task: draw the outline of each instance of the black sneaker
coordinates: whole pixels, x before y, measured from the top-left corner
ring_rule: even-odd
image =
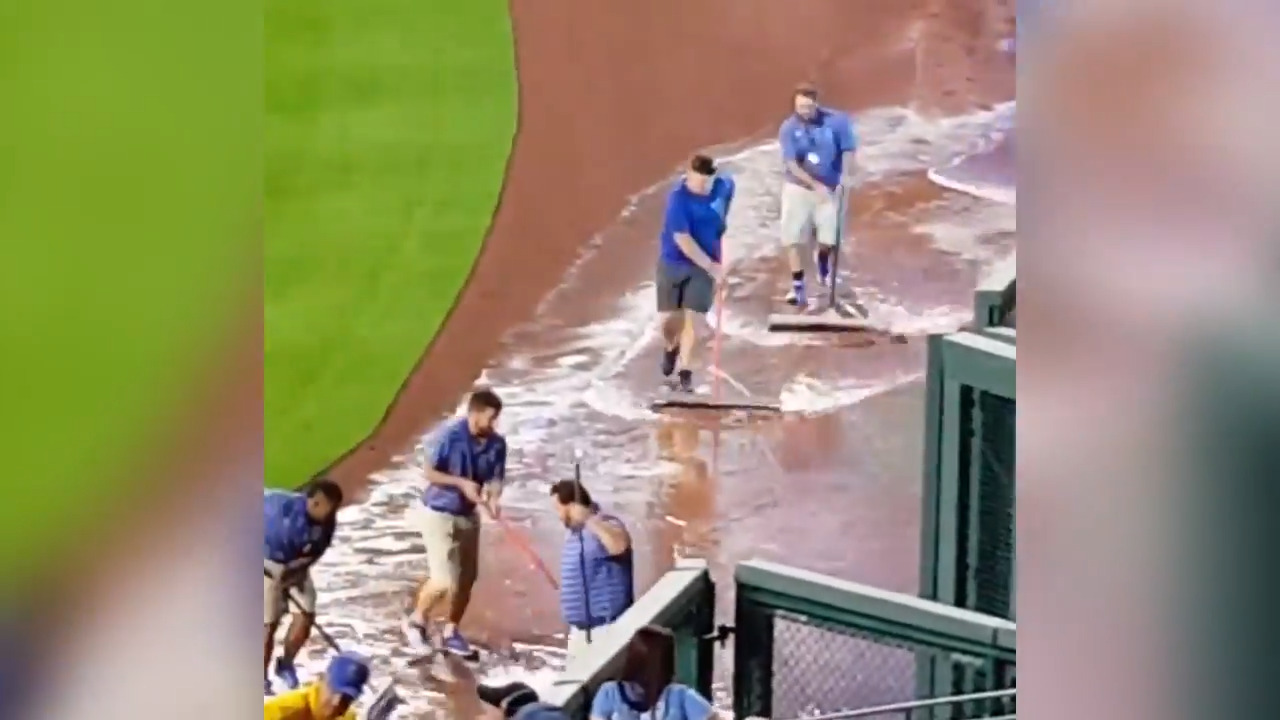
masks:
[[[675,367],[678,360],[679,352],[679,344],[675,348],[669,349],[664,349],[662,359],[661,370],[663,377],[668,377],[675,372]]]
[[[693,386],[692,372],[689,370],[681,370],[678,375],[679,379],[679,384],[678,389],[683,392],[687,392],[692,393],[694,389]]]

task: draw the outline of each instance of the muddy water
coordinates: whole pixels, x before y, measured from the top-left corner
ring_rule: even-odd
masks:
[[[842,285],[868,307],[879,327],[909,336],[905,345],[870,336],[801,336],[766,332],[765,317],[781,310],[788,275],[776,241],[780,166],[772,144],[725,150],[721,164],[739,182],[726,249],[732,276],[722,316],[721,393],[780,402],[781,416],[695,412],[655,414],[647,406],[658,391],[659,343],[654,322],[652,276],[658,223],[669,177],[636,194],[611,226],[602,229],[556,291],[543,300],[535,322],[512,333],[479,378],[495,387],[508,405],[501,422],[511,447],[505,528],[485,524],[481,576],[465,627],[475,640],[498,651],[482,663],[492,679],[516,675],[546,688],[563,662],[556,595],[520,548],[529,546],[556,570],[562,533],[545,494],[548,482],[571,474],[578,455],[585,483],[600,503],[629,522],[635,540],[638,583],[646,588],[679,557],[706,557],[726,589],[734,562],[752,558],[769,559],[911,593],[917,576],[924,333],[954,329],[970,316],[971,289],[980,270],[1013,250],[1014,208],[938,187],[926,177],[926,170],[956,161],[999,121],[999,110],[944,120],[926,120],[903,108],[860,112],[862,183],[852,198]],[[340,642],[378,658],[379,670],[400,677],[415,705],[432,706],[430,691],[402,668],[407,657],[398,626],[408,595],[425,571],[419,540],[403,526],[403,512],[421,488],[416,456],[380,476],[365,504],[343,510],[338,541],[317,570],[321,621]],[[895,670],[860,696],[861,704],[894,700],[909,690],[906,672]],[[722,621],[731,617],[731,592],[720,592]],[[318,670],[323,654],[315,647],[305,665]],[[697,381],[708,391],[713,376],[701,371]]]

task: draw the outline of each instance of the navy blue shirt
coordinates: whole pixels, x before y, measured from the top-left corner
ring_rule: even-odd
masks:
[[[287,564],[306,557],[317,559],[327,550],[333,535],[333,524],[314,522],[307,513],[307,499],[303,493],[266,490],[264,494],[264,558],[273,562]]]
[[[779,142],[784,163],[794,161],[815,180],[832,189],[839,185],[843,171],[844,153],[857,150],[857,141],[852,119],[844,113],[819,106],[813,119],[807,121],[792,113],[779,127]],[[788,168],[786,172],[787,180],[797,184],[801,183]]]
[[[489,482],[501,482],[505,479],[506,451],[505,439],[496,432],[486,438],[472,437],[466,417],[451,421],[441,434],[431,458],[431,467],[439,472],[472,480],[482,485]],[[429,484],[422,497],[424,505],[433,510],[462,517],[470,516],[475,510],[475,505],[464,497],[458,488],[433,484]]]
[[[700,195],[689,190],[682,178],[669,193],[660,240],[660,257],[665,262],[678,265],[696,265],[693,261],[684,254],[675,241],[676,234],[688,234],[710,259],[718,263],[721,259],[721,241],[727,228],[727,217],[736,186],[730,177],[716,175],[708,195]]]

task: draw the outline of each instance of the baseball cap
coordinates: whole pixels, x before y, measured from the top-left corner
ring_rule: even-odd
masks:
[[[514,682],[502,685],[486,685],[482,684],[477,686],[477,694],[482,702],[493,707],[503,710],[505,718],[512,718],[518,710],[525,706],[540,701],[537,692],[527,684],[520,682]]]
[[[362,656],[349,652],[344,652],[334,657],[330,662],[325,674],[325,683],[329,690],[337,694],[356,699],[363,691],[370,677],[370,669],[367,660]]]

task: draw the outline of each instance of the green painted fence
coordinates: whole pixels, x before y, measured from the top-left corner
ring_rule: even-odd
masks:
[[[929,337],[926,388],[925,451],[922,521],[920,596],[999,617],[1016,618],[1015,475],[1016,443],[1016,330],[1004,327]]]
[[[1013,622],[910,596],[768,562],[755,561],[739,564],[736,570],[735,636],[733,683],[735,717],[792,718],[908,702],[912,700],[1007,689],[1014,683],[1016,656],[1016,626]],[[962,703],[924,711],[930,718],[974,718],[1008,716],[1014,712],[1010,697]]]
[[[544,699],[564,705],[575,718],[587,718],[592,694],[602,682],[617,677],[628,637],[648,623],[670,628],[677,640],[677,679],[713,698],[712,677],[731,678],[735,717],[792,718],[826,712],[862,709],[912,700],[1007,689],[1013,683],[1016,658],[1016,627],[1013,622],[773,563],[752,560],[736,566],[734,618],[730,619],[732,653],[723,652],[714,639],[718,626],[713,615],[717,590],[704,561],[682,560],[656,583],[620,621],[624,629],[594,646],[582,677],[562,677]],[[1006,717],[1014,713],[1012,697],[978,699],[904,714],[932,719]]]

